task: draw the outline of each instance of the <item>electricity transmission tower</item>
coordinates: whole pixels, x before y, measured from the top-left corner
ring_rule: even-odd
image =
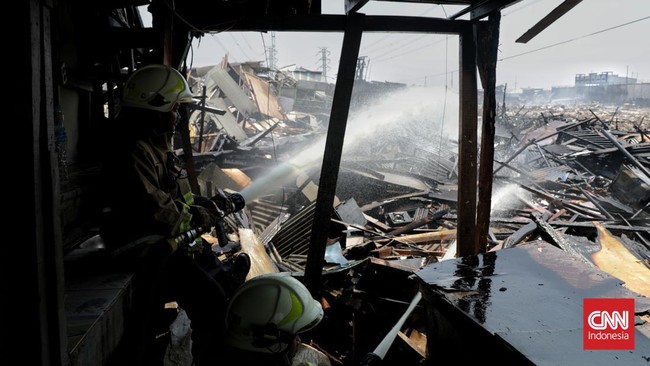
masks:
[[[329,68],[329,59],[330,51],[327,50],[327,47],[320,47],[321,66],[318,68],[322,70],[322,80],[323,82],[327,82],[327,71]]]
[[[277,70],[276,66],[277,64],[277,60],[276,55],[277,53],[275,39],[275,32],[270,32],[271,34],[271,46],[267,48],[268,58],[268,63],[269,73],[271,77],[274,77],[274,74]]]
[[[360,56],[357,61],[356,75],[355,78],[357,80],[365,80],[366,78],[366,71],[368,67],[369,63],[368,56]]]

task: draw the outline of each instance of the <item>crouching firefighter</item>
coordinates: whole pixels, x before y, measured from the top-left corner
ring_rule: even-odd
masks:
[[[192,101],[192,95],[186,80],[176,69],[163,65],[148,65],[133,72],[124,85],[121,107],[106,137],[113,148],[106,151],[103,161],[103,180],[107,208],[101,234],[117,266],[132,273],[132,311],[126,321],[126,329],[118,350],[109,364],[120,365],[162,365],[167,344],[156,338],[165,333],[171,323],[166,317],[165,304],[176,302],[186,313],[191,322],[193,362],[198,366],[219,364],[220,355],[218,349],[225,331],[225,314],[229,296],[224,287],[234,290],[243,283],[250,266],[250,260],[244,252],[237,256],[230,276],[219,275],[221,279],[239,281],[239,283],[220,283],[188,253],[203,250],[211,251],[209,245],[204,246],[195,240],[203,233],[208,231],[226,215],[242,209],[245,203],[239,194],[211,199],[192,194],[184,169],[180,169],[180,159],[173,153],[172,138],[180,118],[179,107]],[[220,267],[220,262],[210,264],[213,269]]]
[[[229,302],[226,318],[227,328],[225,342],[227,346],[224,353],[231,360],[228,365],[237,366],[264,365],[269,366],[332,366],[326,355],[301,341],[301,336],[316,328],[323,318],[324,312],[320,303],[313,298],[308,290],[302,283],[287,272],[277,272],[258,275],[250,279],[237,290]]]

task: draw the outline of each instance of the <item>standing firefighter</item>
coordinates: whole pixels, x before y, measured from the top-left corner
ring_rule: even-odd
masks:
[[[213,269],[222,265],[207,245],[193,240],[202,232],[208,231],[225,215],[243,208],[244,202],[240,195],[236,194],[216,200],[195,195],[191,191],[185,170],[180,168],[180,159],[173,153],[172,140],[180,116],[178,111],[181,104],[192,102],[192,94],[184,77],[175,69],[162,65],[149,65],[136,70],[125,83],[121,108],[114,123],[116,128],[110,135],[112,149],[107,153],[103,168],[107,202],[106,219],[102,227],[102,235],[117,264],[134,273],[133,282],[133,312],[127,323],[127,329],[116,359],[117,364],[150,365],[162,365],[166,344],[156,341],[158,335],[166,332],[170,322],[165,320],[165,304],[175,302],[188,314],[192,329],[192,353],[195,365],[217,365],[221,356],[217,350],[225,330],[225,313],[230,292],[243,283],[250,266],[250,259],[243,253],[236,257],[231,271],[221,277],[225,281],[219,282],[189,254],[188,244],[208,252],[208,257],[214,258]]]

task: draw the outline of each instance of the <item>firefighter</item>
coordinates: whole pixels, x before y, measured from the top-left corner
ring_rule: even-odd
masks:
[[[104,157],[103,172],[104,191],[107,200],[101,234],[117,265],[133,273],[132,315],[128,320],[120,351],[115,356],[114,364],[151,365],[162,365],[167,344],[160,341],[171,323],[166,317],[165,304],[176,303],[185,311],[191,322],[193,362],[198,366],[218,364],[221,357],[217,349],[225,330],[225,313],[230,293],[244,282],[250,266],[250,260],[245,253],[239,254],[221,284],[193,258],[197,251],[209,251],[208,255],[214,255],[208,245],[203,245],[198,234],[208,231],[225,215],[244,207],[243,197],[236,195],[219,201],[199,196],[191,191],[187,175],[173,149],[172,139],[180,119],[179,110],[183,104],[192,102],[192,94],[185,78],[175,69],[168,66],[155,64],[139,68],[129,76],[124,86],[121,104],[112,129],[108,136],[112,147]]]
[[[228,359],[233,360],[228,364],[233,366],[256,365],[279,366],[330,366],[330,361],[323,353],[301,342],[300,335],[315,328],[323,320],[324,312],[320,303],[313,298],[307,288],[297,279],[287,272],[276,272],[259,275],[250,279],[236,291],[229,303],[226,319],[227,326],[226,339]]]

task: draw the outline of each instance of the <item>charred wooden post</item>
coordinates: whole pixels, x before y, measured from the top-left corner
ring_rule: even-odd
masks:
[[[29,349],[20,353],[20,363],[35,365],[67,365],[67,353],[66,320],[64,312],[64,295],[63,240],[58,156],[55,149],[54,126],[54,103],[56,87],[53,65],[52,23],[56,16],[48,2],[31,0],[15,4],[18,26],[14,36],[9,37],[9,48],[17,50],[17,61],[13,69],[19,75],[27,75],[26,81],[16,83],[16,94],[23,97],[11,104],[15,111],[21,111],[17,123],[11,123],[10,135],[23,137],[26,141],[16,144],[17,154],[34,165],[17,163],[12,171],[21,180],[21,192],[10,202],[27,214],[11,226],[24,234],[19,242],[4,246],[2,267],[5,280],[4,294],[14,294],[24,300],[20,306],[12,306],[3,300],[6,310],[11,309],[11,315],[5,318],[2,329],[9,331],[3,339],[3,350],[18,349]],[[19,272],[8,269],[16,268]]]
[[[495,12],[489,16],[489,21],[477,24],[478,32],[477,56],[478,62],[478,67],[482,85],[484,90],[483,103],[481,146],[479,177],[478,208],[476,221],[477,235],[474,254],[486,252],[491,210],[491,201],[493,178],[495,123],[496,115],[496,68],[501,12]]]
[[[316,294],[320,287],[321,275],[331,218],[333,211],[333,205],[339,170],[351,97],[353,88],[357,61],[361,40],[365,15],[360,13],[352,13],[346,17],[347,21],[342,47],[341,57],[333,100],[330,120],[327,135],[320,178],[318,183],[319,187],[314,215],[310,244],[305,271],[305,284],[312,294]]]
[[[476,66],[476,41],[473,26],[467,26],[460,34],[460,109],[459,113],[460,119],[458,142],[459,140],[458,207],[457,212],[458,216],[457,257],[475,254],[479,252],[476,224],[477,190],[477,93]]]
[[[555,230],[546,220],[543,216],[539,213],[534,212],[532,215],[533,219],[543,234],[543,237],[547,238],[549,242],[555,245],[576,257],[584,262],[590,266],[594,264],[584,257],[581,253],[576,250],[568,240],[560,233]]]

